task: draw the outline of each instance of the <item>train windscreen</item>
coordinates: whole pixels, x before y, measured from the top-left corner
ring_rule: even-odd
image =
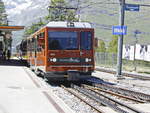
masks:
[[[90,32],[81,32],[80,36],[81,34],[80,38],[81,37],[80,41],[81,40],[80,42],[81,46],[81,50],[91,50],[92,48],[92,33]]]
[[[78,45],[77,41],[78,37],[77,36],[77,32],[60,31],[49,31],[48,34],[49,50],[76,50],[78,49]]]

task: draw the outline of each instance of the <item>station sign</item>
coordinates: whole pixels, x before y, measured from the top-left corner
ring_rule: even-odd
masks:
[[[125,10],[128,11],[139,11],[140,10],[140,6],[135,4],[125,4]]]
[[[114,26],[113,25],[112,30],[113,35],[126,35],[127,33],[127,26]]]

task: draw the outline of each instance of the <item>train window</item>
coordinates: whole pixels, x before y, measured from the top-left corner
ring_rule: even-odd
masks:
[[[38,35],[37,45],[38,47],[37,48],[38,52],[41,52],[44,48],[45,50],[45,42],[44,38],[45,36],[45,32],[43,32]]]
[[[52,50],[76,50],[78,49],[77,36],[77,32],[60,31],[49,31],[48,36],[49,34],[48,38],[49,36],[49,49]]]
[[[40,37],[43,38],[44,38],[45,34],[45,32],[41,33],[40,32]]]
[[[81,32],[80,36],[82,37],[80,39],[81,43],[80,41],[81,46],[81,50],[91,50],[92,48],[92,33],[90,32]]]
[[[35,46],[35,39],[33,37],[31,40],[31,44],[30,42],[31,46],[31,51],[34,52]]]
[[[39,33],[37,36],[37,39],[39,39],[40,35]]]
[[[0,51],[4,50],[3,49],[3,44],[0,40]]]
[[[31,51],[31,41],[29,39],[27,43],[28,43],[27,49],[28,47],[28,51]]]
[[[45,42],[44,38],[45,36],[45,32],[41,33],[41,35],[42,39],[43,37],[42,44],[41,42],[42,49],[45,49]]]

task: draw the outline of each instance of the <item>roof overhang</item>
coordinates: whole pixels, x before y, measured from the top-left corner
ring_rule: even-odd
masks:
[[[24,28],[24,26],[0,26],[0,31],[8,32],[15,31],[23,30]]]

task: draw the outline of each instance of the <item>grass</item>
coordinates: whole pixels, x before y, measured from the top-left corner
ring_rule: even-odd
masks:
[[[137,60],[136,59],[135,65],[136,63],[136,72],[141,73],[150,74],[150,62],[143,61]],[[131,72],[135,71],[135,69],[134,62],[132,61],[127,60],[123,60],[123,66],[122,64],[123,69],[122,67],[123,71],[127,71]],[[103,67],[116,69],[116,64],[113,64],[106,62],[102,64],[98,64],[96,63],[97,66]]]

